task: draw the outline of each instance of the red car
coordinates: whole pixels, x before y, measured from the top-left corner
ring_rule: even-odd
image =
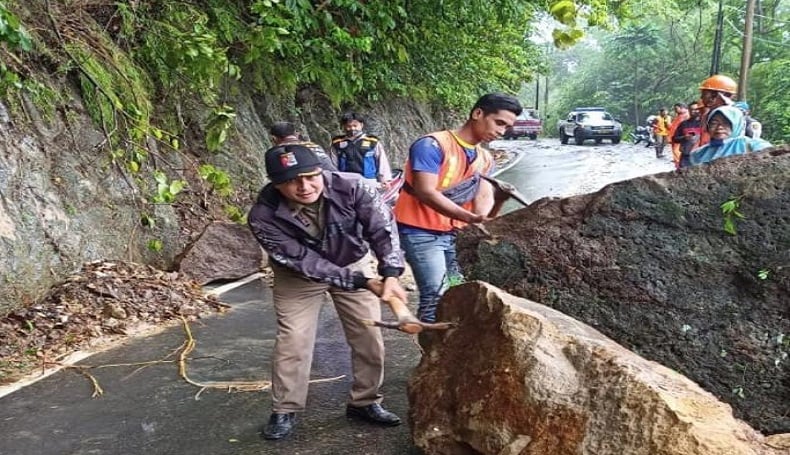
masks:
[[[520,116],[518,116],[514,124],[511,128],[507,129],[503,136],[503,139],[515,139],[526,136],[533,140],[537,139],[538,134],[542,133],[542,122],[539,117],[538,113],[535,109],[525,108]]]

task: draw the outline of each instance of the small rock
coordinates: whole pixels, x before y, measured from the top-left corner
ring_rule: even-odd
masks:
[[[104,306],[103,314],[111,318],[118,319],[122,320],[128,317],[127,313],[124,308],[122,308],[119,304],[115,303],[109,303]]]

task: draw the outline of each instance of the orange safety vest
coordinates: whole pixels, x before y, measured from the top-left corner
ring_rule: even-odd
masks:
[[[473,177],[475,173],[486,174],[492,169],[493,159],[489,152],[480,146],[476,146],[477,158],[471,163],[467,163],[467,156],[462,145],[451,131],[447,130],[426,135],[436,139],[443,154],[443,158],[438,176],[437,190],[441,192],[453,187]],[[419,228],[442,232],[448,232],[465,227],[467,223],[445,216],[422,202],[415,196],[402,189],[393,211],[397,222]],[[407,161],[404,171],[405,185],[411,186],[413,182],[413,173],[410,161]],[[474,202],[473,200],[461,205],[465,209],[471,211]]]
[[[668,136],[671,139],[673,137],[680,123],[688,119],[690,115],[687,113],[683,113],[676,116],[672,121],[669,127]]]
[[[659,136],[668,136],[669,132],[667,131],[669,126],[667,121],[669,118],[669,116],[661,116],[657,116],[656,123],[654,129],[655,134]]]

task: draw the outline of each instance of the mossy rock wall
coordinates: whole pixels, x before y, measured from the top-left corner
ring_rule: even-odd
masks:
[[[330,137],[338,131],[337,119],[341,110],[329,106],[317,93],[301,99],[301,105],[267,98],[242,91],[231,102],[237,114],[229,139],[218,153],[208,153],[203,142],[202,123],[207,113],[199,110],[188,112],[186,133],[179,151],[166,150],[149,140],[152,168],[164,170],[171,179],[184,179],[189,185],[173,204],[152,204],[153,182],[149,173],[136,175],[123,168],[123,164],[111,159],[104,133],[91,119],[80,100],[76,87],[58,87],[71,99],[51,116],[44,116],[29,99],[24,110],[15,111],[0,103],[0,278],[0,313],[19,306],[32,303],[44,295],[52,284],[64,279],[86,261],[123,259],[146,263],[167,269],[186,244],[212,220],[227,219],[221,202],[216,200],[196,173],[199,164],[208,163],[224,170],[230,175],[236,192],[230,199],[244,211],[248,210],[258,190],[266,182],[262,154],[271,144],[267,130],[274,120],[287,119],[300,123],[312,140],[326,146]],[[447,116],[407,100],[392,100],[385,103],[357,108],[370,116],[373,130],[381,136],[395,166],[402,164],[409,143],[420,135],[446,125],[435,119]],[[154,226],[143,226],[140,216],[145,213],[155,220]],[[158,252],[148,248],[151,240],[161,240],[162,248]]]

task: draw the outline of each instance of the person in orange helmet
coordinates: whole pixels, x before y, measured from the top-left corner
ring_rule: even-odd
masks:
[[[698,146],[702,146],[708,143],[710,140],[707,127],[707,118],[709,113],[721,106],[733,104],[733,97],[737,91],[737,83],[731,78],[722,74],[717,74],[709,77],[702,82],[699,88],[701,93],[701,103],[703,106],[701,112],[701,136]]]

